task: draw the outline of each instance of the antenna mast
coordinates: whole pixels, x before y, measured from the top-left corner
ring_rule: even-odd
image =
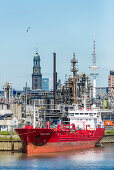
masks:
[[[95,45],[95,32],[94,35],[94,44],[93,55],[92,53],[93,56],[93,60],[92,58],[93,62],[93,65],[91,66],[90,67],[91,70],[93,70],[93,73],[89,74],[93,77],[93,103],[95,103],[96,97],[96,75],[97,77],[98,73],[96,73],[96,70],[99,68],[96,64],[96,58]]]

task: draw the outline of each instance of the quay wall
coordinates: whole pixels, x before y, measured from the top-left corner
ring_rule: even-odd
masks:
[[[21,153],[22,147],[22,142],[19,140],[0,140],[0,151],[20,151]]]
[[[21,152],[22,150],[22,143],[20,139],[19,138],[15,139],[9,139],[11,138],[7,139],[0,139],[0,151],[13,151],[11,152],[16,151]],[[114,135],[105,135],[99,142],[100,144],[103,143],[114,143]]]
[[[101,143],[114,143],[114,135],[106,135],[98,142]]]

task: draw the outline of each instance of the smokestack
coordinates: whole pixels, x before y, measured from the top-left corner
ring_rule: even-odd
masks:
[[[54,103],[54,108],[55,110],[56,98],[56,53],[53,53],[53,89]]]

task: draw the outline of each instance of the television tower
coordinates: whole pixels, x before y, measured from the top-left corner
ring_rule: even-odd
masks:
[[[89,67],[89,68],[93,70],[93,71],[94,72],[89,75],[93,76],[93,103],[95,103],[96,97],[96,75],[97,77],[98,73],[96,73],[96,70],[99,68],[96,64],[96,58],[95,45],[95,32],[94,35],[94,44],[93,55],[92,53],[93,56],[93,60],[92,58],[93,62],[93,65]]]

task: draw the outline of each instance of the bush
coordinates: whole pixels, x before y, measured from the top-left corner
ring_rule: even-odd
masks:
[[[109,131],[105,131],[105,135],[114,135],[114,130],[107,130]]]
[[[12,133],[9,131],[0,131],[0,135],[10,135]]]

